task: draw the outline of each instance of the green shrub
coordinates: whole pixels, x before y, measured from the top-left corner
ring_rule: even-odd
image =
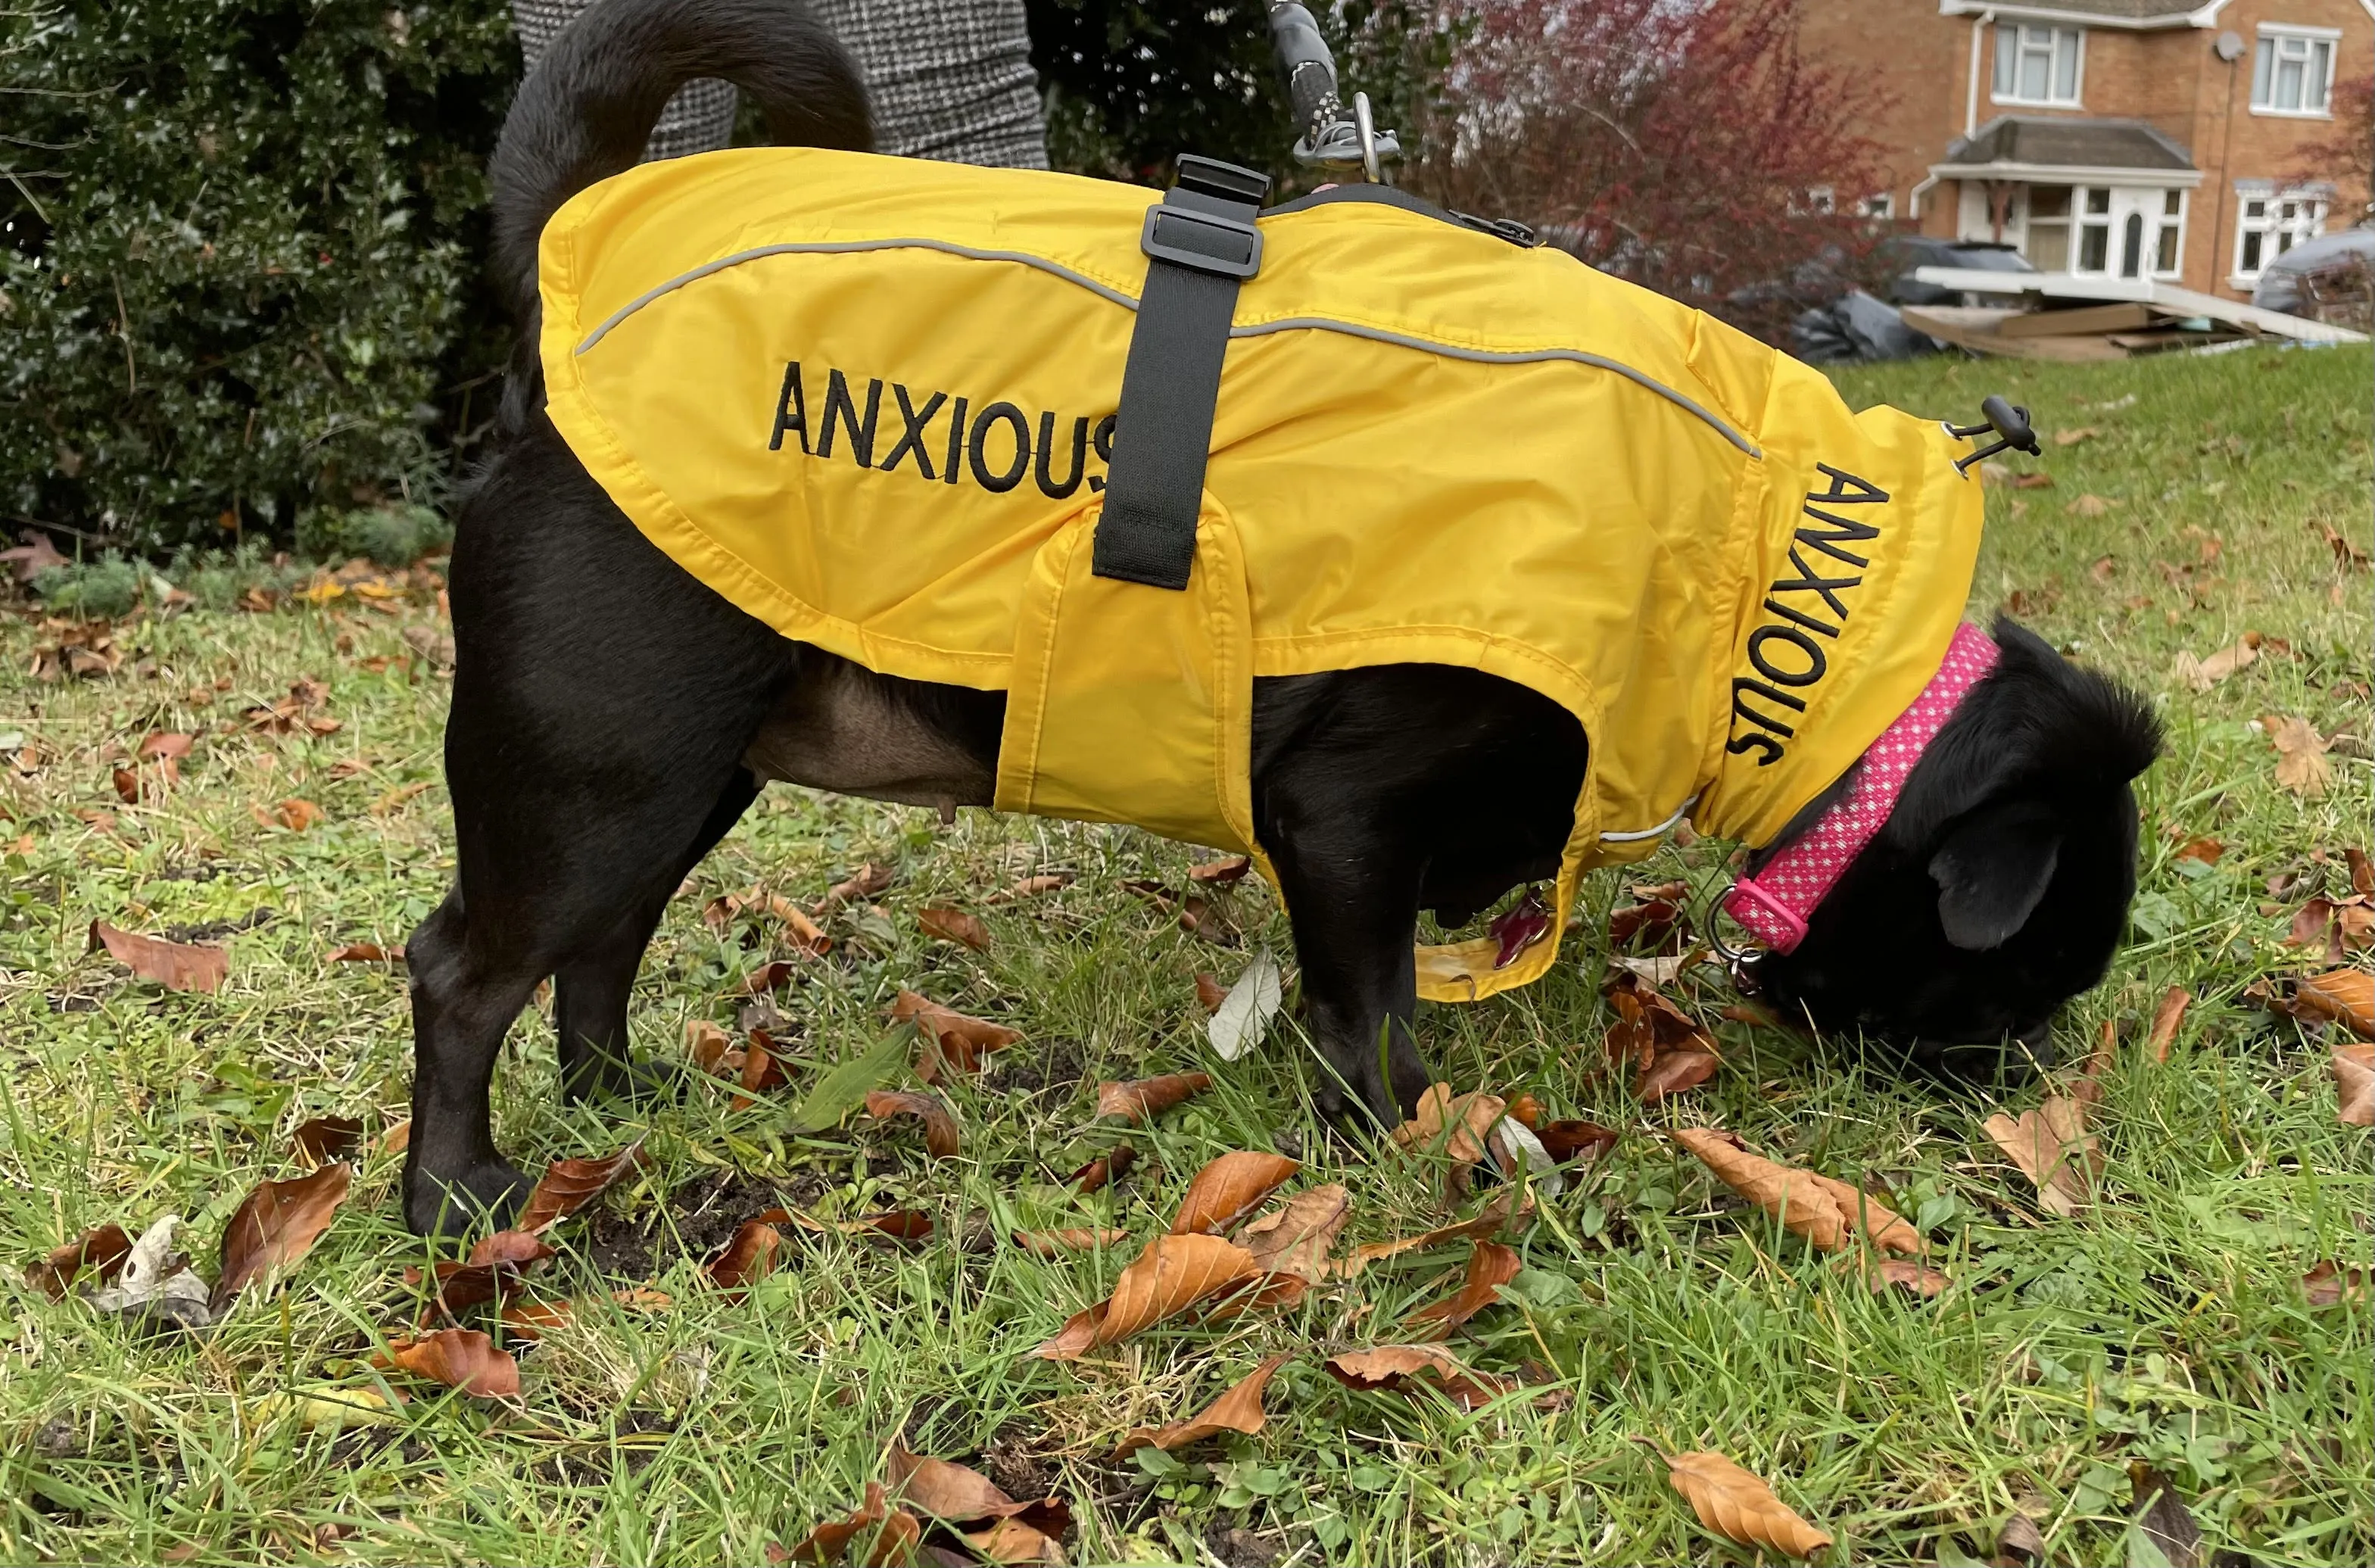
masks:
[[[502,337],[482,282],[484,165],[519,69],[506,0],[0,0],[0,331],[11,351],[0,368],[0,509],[20,519],[73,525],[110,546],[148,552],[259,530],[286,542],[309,511],[435,501],[455,449],[490,409]]]
[[[452,544],[453,527],[436,509],[419,503],[343,511],[318,507],[301,517],[296,533],[296,548],[301,557],[333,562],[360,556],[384,567],[400,568]]]

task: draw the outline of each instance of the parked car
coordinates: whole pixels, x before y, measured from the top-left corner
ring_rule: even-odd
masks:
[[[2035,273],[2038,269],[2010,245],[1991,242],[1954,241],[1920,236],[1894,236],[1883,243],[1879,251],[1891,278],[1885,297],[1897,305],[1959,305],[2003,302],[1998,298],[1987,300],[1915,280],[1914,270],[1924,265],[2018,273]]]

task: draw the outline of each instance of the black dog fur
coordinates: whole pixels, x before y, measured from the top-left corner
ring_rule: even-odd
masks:
[[[581,467],[544,416],[537,355],[536,242],[549,216],[576,190],[632,165],[664,101],[686,79],[723,76],[753,95],[780,140],[857,149],[870,145],[863,88],[844,53],[798,0],[607,0],[560,39],[520,90],[493,164],[495,261],[522,327],[499,452],[462,506],[450,577],[458,660],[445,748],[459,855],[456,885],[409,941],[417,1058],[405,1214],[423,1232],[506,1216],[528,1183],[491,1142],[490,1078],[504,1032],[544,977],[554,978],[562,1091],[573,1098],[634,1089],[626,1046],[629,988],[668,896],[772,777],[883,799],[945,806],[990,804],[1003,695],[884,678],[778,634],[703,587],[647,542]],[[1798,951],[1758,961],[1755,980],[1779,1006],[1825,1028],[1861,1029],[1932,1050],[2037,1033],[2064,999],[2098,981],[2119,939],[2133,883],[2136,814],[2128,784],[2157,750],[2155,722],[2138,701],[2001,620],[2004,656],[1918,765],[1888,825],[1820,907]],[[1429,1082],[1415,1043],[1412,947],[1422,909],[1462,924],[1514,887],[1554,875],[1588,754],[1580,726],[1546,697],[1469,669],[1398,666],[1255,683],[1253,809],[1291,911],[1309,1026],[1339,1077],[1326,1102],[1395,1119]]]

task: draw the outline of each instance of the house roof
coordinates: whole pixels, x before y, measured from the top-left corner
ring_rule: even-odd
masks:
[[[2005,115],[1991,121],[1972,136],[1956,140],[1947,149],[1945,165],[1959,168],[1993,165],[2015,165],[2026,168],[2065,168],[2190,171],[2196,169],[2185,147],[2156,128],[2143,122],[2121,119],[2053,118]]]
[[[2217,17],[2230,0],[1941,0],[1941,15],[1991,14],[2020,20],[2062,20],[2125,29],[2208,28],[2215,25]]]

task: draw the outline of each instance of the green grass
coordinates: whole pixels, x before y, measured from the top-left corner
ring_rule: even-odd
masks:
[[[918,812],[775,790],[697,874],[647,957],[634,1022],[641,1048],[673,1059],[689,1019],[733,1020],[726,992],[771,953],[704,926],[702,902],[759,881],[805,902],[865,859],[897,863],[900,883],[786,995],[791,1089],[738,1114],[719,1085],[630,1122],[557,1105],[549,1027],[526,1018],[496,1083],[499,1137],[521,1163],[605,1151],[644,1132],[655,1164],[559,1233],[565,1256],[542,1286],[598,1303],[528,1355],[515,1409],[422,1396],[385,1432],[302,1431],[263,1398],[277,1390],[371,1383],[360,1361],[420,1305],[401,1270],[427,1255],[398,1223],[393,1156],[373,1156],[313,1257],[202,1339],[136,1340],[79,1302],[48,1303],[17,1266],[92,1225],[181,1212],[208,1273],[223,1222],[255,1181],[298,1173],[288,1134],[313,1114],[403,1115],[409,1043],[401,973],[325,961],[347,940],[399,940],[441,894],[453,863],[437,764],[443,679],[363,666],[432,616],[424,597],[386,617],[345,599],[255,615],[203,610],[121,629],[130,656],[112,678],[30,680],[38,616],[0,624],[0,724],[40,748],[37,772],[0,767],[7,852],[0,952],[0,1279],[16,1327],[0,1358],[0,1560],[752,1562],[855,1503],[890,1436],[1072,1500],[1074,1561],[1536,1562],[1743,1562],[1755,1555],[1701,1528],[1646,1445],[1721,1448],[1839,1539],[1833,1562],[1984,1562],[2015,1509],[2034,1516],[2054,1563],[2135,1562],[2131,1466],[2172,1476],[2214,1550],[2275,1565],[2375,1559],[2369,1311],[2308,1309],[2298,1279],[2314,1260],[2369,1258],[2369,1135],[2338,1125],[2325,1043],[2239,999],[2253,977],[2304,968],[2263,880],[2368,839],[2369,578],[2339,572],[2318,524],[2368,538],[2369,353],[2250,351],[2090,368],[1928,362],[1844,376],[1850,396],[1964,419],[1993,390],[2098,438],[2046,453],[2052,489],[1993,488],[1976,613],[2013,601],[2049,639],[2156,694],[2171,744],[2143,784],[2145,864],[2135,942],[2058,1032],[2073,1056],[2111,1019],[2129,1035],[2099,1113],[2109,1167],[2098,1208],[2052,1220],[1978,1130],[1991,1111],[2035,1105],[2039,1085],[1986,1095],[1898,1080],[1853,1045],[1721,1023],[1728,1065],[1705,1089],[1646,1113],[1595,1063],[1607,1019],[1583,957],[1522,994],[1422,1020],[1437,1074],[1623,1127],[1615,1153],[1522,1233],[1518,1297],[1471,1322],[1459,1351],[1483,1368],[1551,1367],[1573,1402],[1481,1411],[1338,1386],[1318,1354],[1380,1342],[1459,1266],[1457,1250],[1408,1256],[1280,1315],[1158,1329],[1068,1367],[1023,1359],[1068,1315],[1101,1296],[1128,1255],[1047,1263],[965,1230],[1105,1220],[1152,1235],[1204,1159],[1283,1142],[1356,1198],[1349,1243],[1433,1219],[1429,1173],[1323,1136],[1311,1109],[1314,1059],[1292,1029],[1233,1067],[1208,1059],[1191,976],[1243,961],[1189,938],[1118,880],[1182,872],[1190,852],[1122,830]],[[1884,1185],[1932,1237],[1956,1284],[1934,1303],[1879,1297],[1739,1202],[1660,1134],[1705,1120],[1731,1126],[1777,1157]],[[951,1096],[966,1140],[959,1160],[929,1162],[911,1125],[798,1137],[785,1112],[822,1073],[882,1039],[881,1008],[901,985],[1019,1025],[1028,1038]],[[697,1282],[701,1248],[778,1197],[823,1220],[915,1206],[940,1218],[939,1239],[908,1251],[798,1232],[783,1272],[733,1304]],[[1129,1138],[1157,1163],[1097,1200],[1073,1199],[1058,1178],[1116,1139],[1089,1123],[1095,1079],[1215,1067],[1215,1090]],[[1269,1352],[1309,1348],[1271,1384],[1268,1432],[1152,1471],[1110,1454],[1123,1430],[1195,1409]],[[143,931],[252,917],[218,996],[166,995],[83,950],[93,916]],[[206,732],[170,801],[127,809],[110,789],[110,756],[158,728]],[[2302,714],[2338,741],[2333,793],[2307,803],[2277,788],[2261,714]],[[228,723],[305,675],[329,682],[333,735],[272,738]],[[2291,643],[2202,696],[2171,685],[2171,659],[2224,647],[2250,629]],[[939,899],[980,910],[996,939],[981,956],[918,936],[915,912]],[[2165,1066],[2135,1043],[2169,984],[2198,996]],[[1703,843],[1629,873],[1717,884],[1726,846]],[[1042,867],[1079,873],[1063,892],[991,908],[988,892]],[[254,809],[299,796],[328,811],[309,833],[258,826]],[[611,1310],[605,1290],[648,1281],[674,1298],[666,1313]],[[1275,903],[1251,890],[1240,914],[1284,951]],[[2169,858],[2177,837],[2225,842],[2215,868]],[[1707,1017],[1728,998],[1704,972],[1676,988]]]

